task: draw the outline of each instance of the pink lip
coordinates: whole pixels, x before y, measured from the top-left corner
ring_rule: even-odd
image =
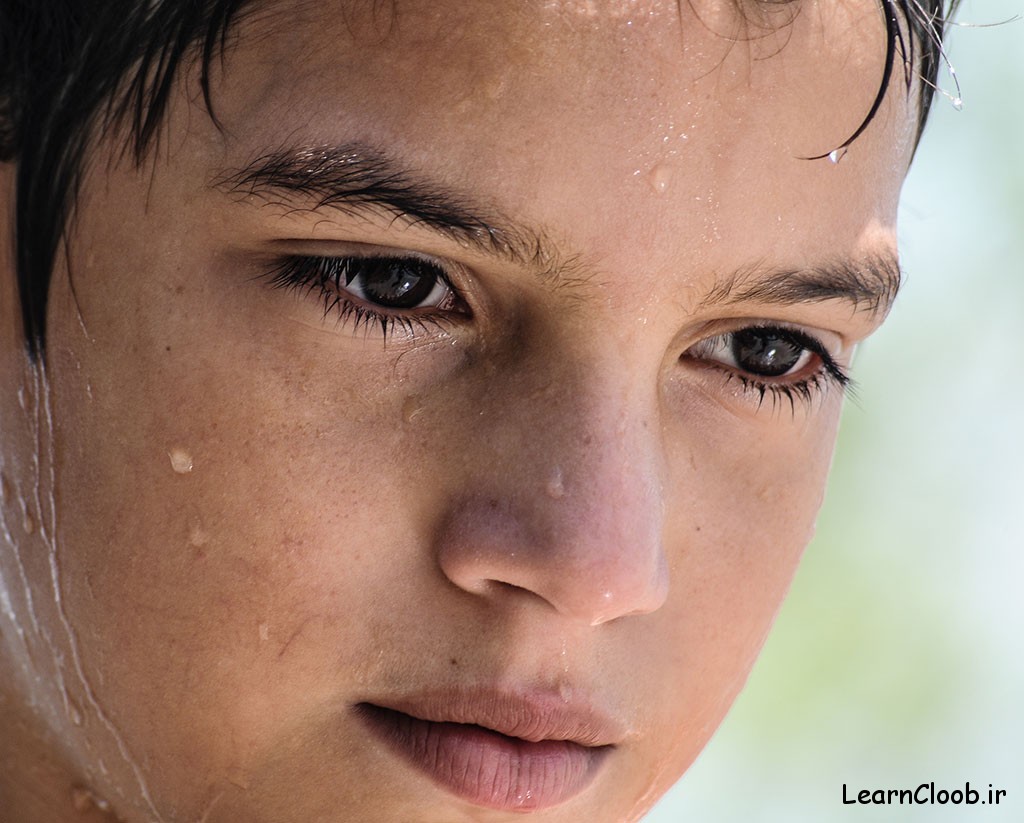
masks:
[[[385,701],[387,705],[368,702],[357,704],[357,713],[373,733],[399,756],[453,794],[477,806],[505,810],[536,810],[557,805],[582,792],[595,778],[603,761],[624,733],[609,720],[588,709],[567,704],[557,698],[516,696],[501,692],[460,690]]]

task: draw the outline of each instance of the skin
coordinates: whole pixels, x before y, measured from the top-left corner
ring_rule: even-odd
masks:
[[[875,95],[883,57],[882,20],[869,0],[814,2],[740,19],[732,3],[405,3],[377,15],[321,3],[277,4],[244,21],[213,86],[220,131],[200,107],[189,78],[180,83],[158,151],[139,169],[118,160],[123,134],[98,142],[51,291],[45,371],[25,359],[9,243],[1,248],[3,539],[0,543],[0,723],[0,796],[10,820],[237,821],[503,821],[521,815],[479,808],[439,788],[366,735],[349,710],[358,701],[432,687],[480,686],[567,696],[612,715],[623,734],[591,786],[564,803],[532,813],[537,821],[636,820],[690,765],[743,685],[814,526],[836,431],[842,391],[830,385],[808,402],[747,390],[729,367],[691,356],[700,341],[764,320],[808,330],[843,364],[885,314],[841,298],[785,305],[763,297],[708,302],[736,270],[756,284],[770,271],[894,253],[896,201],[910,158],[916,113],[897,83],[873,123],[838,164],[803,158],[829,151],[855,130]],[[385,151],[418,174],[544,239],[548,252],[520,262],[373,208],[329,209],[211,184],[270,150],[355,142]],[[378,327],[323,317],[323,299],[269,287],[267,274],[283,254],[346,255],[374,248],[415,251],[445,264],[470,313],[382,340]],[[13,176],[3,170],[3,218],[10,226]]]

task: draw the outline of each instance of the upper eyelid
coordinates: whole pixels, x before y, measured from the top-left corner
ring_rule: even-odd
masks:
[[[686,350],[703,341],[750,329],[780,330],[806,339],[817,344],[828,357],[839,360],[847,349],[852,349],[852,342],[847,340],[841,333],[818,328],[810,325],[795,322],[760,318],[729,318],[707,322],[689,335],[691,341]]]
[[[465,264],[437,254],[403,247],[353,241],[295,239],[279,239],[272,242],[278,248],[281,258],[313,258],[335,261],[363,258],[411,259],[420,260],[438,268],[445,283],[451,290],[457,300],[473,308],[471,283],[477,279],[475,269]],[[752,315],[748,317],[723,317],[701,322],[696,328],[692,328],[685,334],[690,341],[681,354],[702,340],[752,328],[779,329],[798,334],[817,344],[825,356],[839,363],[843,355],[860,337],[850,341],[840,332],[823,329],[795,320]]]

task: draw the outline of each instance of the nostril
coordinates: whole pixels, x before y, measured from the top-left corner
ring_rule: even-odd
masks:
[[[616,500],[616,513],[609,514],[607,501],[591,495],[569,493],[560,472],[553,472],[531,499],[531,507],[524,511],[508,498],[480,494],[455,505],[436,536],[435,557],[444,576],[459,589],[497,606],[539,599],[560,615],[595,626],[625,616],[643,614],[659,608],[667,596],[667,565],[662,551],[659,526],[653,512],[633,506],[629,515],[617,510],[630,505],[628,500]],[[623,517],[643,517],[644,525],[635,522],[632,529]]]

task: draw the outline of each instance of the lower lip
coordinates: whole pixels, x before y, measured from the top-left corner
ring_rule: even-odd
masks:
[[[531,742],[507,736],[476,725],[425,721],[403,713],[367,704],[359,704],[358,712],[370,730],[384,743],[406,761],[455,795],[477,806],[503,810],[537,810],[557,805],[580,793],[590,784],[611,747],[588,747],[570,741],[550,740]]]

